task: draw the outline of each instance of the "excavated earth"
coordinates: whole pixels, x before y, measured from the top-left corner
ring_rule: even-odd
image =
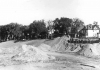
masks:
[[[0,70],[100,70],[100,45],[99,43],[89,44],[76,44],[68,43],[69,38],[68,38],[65,36],[61,37],[60,37],[53,39],[55,40],[35,40],[23,42],[19,42],[15,43],[12,41],[5,42],[0,44]]]

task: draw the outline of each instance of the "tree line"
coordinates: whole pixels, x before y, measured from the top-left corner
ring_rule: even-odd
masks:
[[[50,37],[48,36],[52,36],[48,33],[52,30],[53,30],[52,37],[56,37],[66,35],[70,35],[71,37],[75,37],[75,34],[78,33],[79,29],[85,26],[83,21],[77,18],[72,19],[70,18],[63,17],[59,18],[54,19],[56,20],[46,22],[43,20],[36,20],[31,23],[28,25],[23,25],[16,23],[10,23],[6,25],[1,25],[0,28],[0,41],[16,40],[17,41],[24,40],[39,39],[45,39]],[[81,33],[80,35],[85,35]],[[51,24],[52,22],[52,26]]]

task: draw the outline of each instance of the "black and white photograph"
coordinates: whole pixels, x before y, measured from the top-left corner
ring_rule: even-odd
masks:
[[[100,70],[100,1],[98,0],[0,0],[0,70]]]

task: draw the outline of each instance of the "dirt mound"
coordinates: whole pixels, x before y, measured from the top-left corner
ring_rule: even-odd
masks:
[[[53,40],[49,41],[46,42],[48,43],[41,44],[39,47],[40,49],[44,51],[48,51],[61,52],[66,52],[75,53],[81,55],[87,56],[90,57],[95,56],[99,56],[100,54],[100,44],[99,43],[91,44],[73,44],[75,43],[71,44],[73,43],[68,43],[69,38],[66,36],[62,36],[64,37],[59,37]]]
[[[18,46],[22,43],[17,42],[19,43],[14,43],[14,41],[8,41],[0,43],[0,48],[10,48],[16,46]]]
[[[28,45],[22,45],[23,52],[20,53],[15,56],[13,56],[13,60],[17,60],[26,61],[43,61],[52,59],[53,57],[50,56],[46,54],[46,53],[34,46]]]
[[[64,37],[60,37],[56,38],[53,40],[45,42],[46,43],[39,46],[40,48],[41,46],[41,49],[48,51],[48,50],[52,51],[56,52],[54,51],[59,52],[75,52],[79,51],[80,47],[78,45],[70,44],[69,45],[68,40],[71,39],[66,36],[62,36]]]
[[[76,44],[68,43],[69,38],[65,36],[62,37],[58,38],[60,39],[56,39],[60,41],[55,42],[57,43],[53,45],[51,49],[51,51],[62,52],[69,52],[76,53],[80,55],[88,56],[89,57],[96,56],[100,56],[100,44],[99,43],[89,44]]]
[[[51,46],[48,45],[43,43],[44,44],[39,45],[38,48],[44,51],[50,51],[51,47]]]
[[[41,39],[37,40],[33,40],[25,43],[28,45],[33,45],[38,46],[44,42],[46,40],[44,39]]]
[[[12,41],[8,41],[0,43],[0,54],[8,54],[15,53],[16,54],[22,51],[22,49],[21,45],[26,44],[33,45],[34,43],[35,46],[39,45],[46,40],[43,40],[45,39],[41,40],[32,40],[28,41],[18,42],[14,43],[13,39]]]
[[[86,56],[90,57],[95,56],[99,56],[100,54],[100,44],[99,43],[89,44],[76,44],[68,43],[69,38],[66,36],[62,36],[64,37],[57,38],[55,41],[54,39],[55,43],[53,43],[53,47],[52,45],[50,51],[63,52],[68,52],[77,53],[77,54]],[[50,48],[50,46],[47,46],[48,47]],[[46,47],[46,46],[45,46],[45,47]]]
[[[22,51],[22,48],[19,46],[15,46],[11,47],[6,47],[8,48],[2,47],[0,49],[0,54],[17,54]]]
[[[58,42],[59,43],[54,44],[52,48],[52,51],[62,52],[65,51],[67,46],[68,46],[68,42],[69,38],[65,36],[64,36],[60,38]]]
[[[47,40],[43,43],[46,44],[52,47],[53,46],[59,42],[61,38],[62,37],[58,37],[56,38],[52,39],[54,40]]]
[[[80,49],[77,53],[82,55],[90,57],[95,56],[100,56],[100,44],[99,43],[95,43],[93,44],[81,45],[80,48],[81,46],[81,51]]]
[[[72,52],[76,53],[77,52],[81,49],[80,46],[81,45],[75,44],[68,44],[66,47],[65,53],[66,52]]]

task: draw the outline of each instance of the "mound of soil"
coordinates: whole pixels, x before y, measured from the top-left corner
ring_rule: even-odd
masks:
[[[60,37],[53,39],[55,40],[48,41],[43,44],[42,43],[39,47],[43,50],[48,51],[61,52],[76,52],[80,50],[80,49],[79,45],[71,44],[68,43],[68,40],[71,39],[66,36],[62,36],[64,37]]]
[[[38,46],[43,43],[44,43],[45,39],[41,39],[39,40],[35,40],[25,43],[28,45],[33,45]]]
[[[52,47],[53,46],[59,42],[61,38],[62,37],[58,37],[52,40],[47,40],[43,43],[46,44]]]
[[[65,36],[57,38],[51,42],[52,43],[51,49],[50,49],[50,46],[47,45],[45,45],[45,47],[48,47],[48,48],[46,48],[47,50],[49,47],[50,51],[56,51],[56,52],[70,52],[71,53],[72,52],[72,53],[75,53],[80,55],[87,56],[87,57],[92,57],[92,56],[100,56],[100,44],[99,43],[94,43],[94,44],[75,44],[73,43],[73,44],[72,43],[68,43],[69,38]],[[44,46],[43,47],[44,47]]]
[[[52,47],[46,44],[42,43],[42,44],[38,46],[38,48],[44,51],[50,51],[51,48]]]
[[[64,36],[60,38],[59,38],[58,42],[52,46],[52,51],[63,52],[65,51],[67,46],[68,46],[68,42],[69,38],[65,36]]]
[[[93,43],[95,44],[90,44],[79,46],[81,47],[81,51],[80,49],[77,53],[85,56],[91,57],[96,56],[100,56],[100,44],[98,43]]]
[[[38,48],[34,46],[28,45],[22,45],[22,47],[23,51],[18,54],[14,56],[13,55],[13,60],[27,61],[43,61],[47,60],[52,59],[52,57],[48,55],[44,52]]]

